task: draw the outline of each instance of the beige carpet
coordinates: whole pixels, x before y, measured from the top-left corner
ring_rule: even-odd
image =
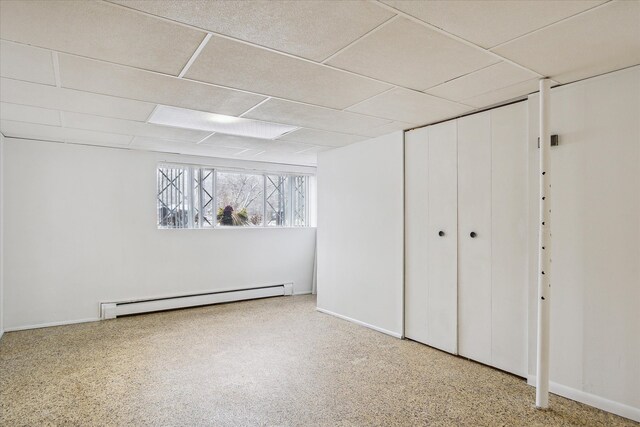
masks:
[[[552,411],[539,411],[533,408],[534,389],[518,378],[413,342],[399,340],[315,311],[315,299],[308,295],[267,299],[117,319],[109,321],[9,333],[0,340],[0,424],[4,426],[68,425],[73,426],[214,426],[366,426],[370,425],[499,426],[535,425],[582,426],[638,425],[633,422],[563,398],[551,396]]]

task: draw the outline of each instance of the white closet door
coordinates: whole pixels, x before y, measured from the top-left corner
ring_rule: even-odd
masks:
[[[458,288],[459,354],[486,364],[491,364],[492,358],[492,282],[491,269],[492,223],[491,172],[492,168],[491,145],[491,112],[485,112],[458,119],[458,264]]]
[[[492,255],[492,365],[518,375],[526,376],[527,326],[527,284],[528,280],[527,247],[528,210],[527,165],[528,160],[527,151],[528,107],[526,101],[492,110],[492,216],[492,232],[493,236]]]
[[[424,343],[428,343],[427,326],[427,291],[428,223],[428,128],[421,128],[405,133],[405,337]]]
[[[448,352],[457,353],[457,155],[456,120],[428,127],[428,204],[427,233],[428,237],[427,260],[427,344]]]

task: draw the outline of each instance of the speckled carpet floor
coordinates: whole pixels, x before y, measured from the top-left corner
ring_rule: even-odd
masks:
[[[315,299],[310,296],[274,298],[145,315],[92,323],[8,333],[0,340],[0,426],[38,426],[49,425],[82,426],[394,426],[430,425],[437,426],[607,426],[638,425],[630,421],[560,397],[551,396],[552,411],[538,411],[533,408],[534,389],[518,378],[441,352],[414,342],[400,340],[315,311]]]

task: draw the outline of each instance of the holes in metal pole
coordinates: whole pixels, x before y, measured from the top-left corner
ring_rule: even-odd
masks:
[[[540,272],[542,273],[540,274],[545,275],[545,272],[543,271]]]
[[[543,170],[542,175],[545,175],[547,173],[544,171]]]
[[[542,295],[541,300],[545,300],[544,295],[543,297]]]
[[[544,220],[542,223],[543,227],[545,224]]]
[[[545,200],[547,198],[544,196],[543,195],[542,200]]]

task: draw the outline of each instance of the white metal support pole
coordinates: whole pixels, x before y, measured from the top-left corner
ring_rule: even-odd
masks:
[[[542,79],[539,84],[540,97],[539,114],[539,141],[540,148],[539,152],[540,172],[539,178],[540,198],[538,261],[538,294],[537,325],[537,353],[536,376],[536,407],[543,409],[548,408],[549,386],[549,345],[550,323],[550,265],[551,261],[550,194],[551,183],[550,164],[551,139],[549,130],[550,110],[550,80]]]

